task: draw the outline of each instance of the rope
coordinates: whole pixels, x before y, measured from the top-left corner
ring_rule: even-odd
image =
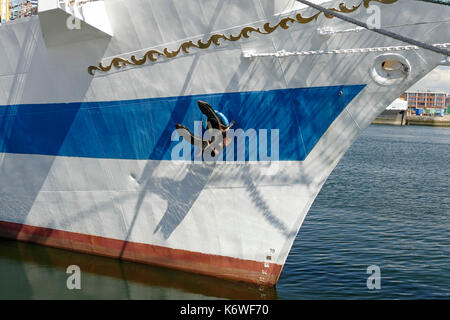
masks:
[[[450,56],[450,51],[443,48],[436,47],[423,42],[418,41],[392,32],[384,29],[377,29],[369,27],[367,24],[333,11],[305,0],[295,0],[309,6],[326,14],[340,19],[345,21],[359,26],[369,30],[383,35],[406,43],[425,49],[438,53],[443,55]],[[425,0],[428,1],[436,1],[434,0]],[[445,2],[449,2],[448,0]]]
[[[448,5],[450,6],[450,0],[417,0],[419,1],[428,2],[437,4]]]

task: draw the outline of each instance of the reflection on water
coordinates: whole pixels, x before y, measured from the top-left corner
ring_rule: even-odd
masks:
[[[141,264],[51,248],[23,242],[0,239],[0,299],[204,299],[213,298],[236,299],[278,299],[275,288],[266,288],[238,282],[230,281],[163,268]],[[71,274],[66,274],[66,270],[69,265],[78,265],[81,270],[81,290],[67,290],[66,281]]]

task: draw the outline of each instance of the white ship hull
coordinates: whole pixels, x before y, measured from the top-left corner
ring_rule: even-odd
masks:
[[[409,48],[404,44],[321,14],[307,22],[303,20],[318,13],[289,0],[267,1],[210,0],[206,1],[163,1],[111,0],[104,3],[107,19],[97,25],[103,31],[65,38],[58,35],[58,24],[49,30],[47,25],[61,21],[61,11],[41,9],[39,16],[0,26],[0,235],[51,246],[180,269],[219,277],[271,285],[276,283],[293,242],[310,207],[325,181],[345,152],[365,128],[399,95],[438,65],[444,56],[423,49]],[[170,140],[176,122],[192,128],[201,115],[196,105],[197,100],[206,100],[244,129],[280,129],[279,159],[272,162],[272,175],[264,161],[203,162],[173,161],[171,154],[176,142]],[[370,15],[364,5],[380,7],[383,28],[430,43],[443,45],[449,42],[449,7],[411,1],[342,1],[322,2],[326,8],[337,8],[357,20],[367,20]],[[374,76],[384,58],[397,59],[409,67],[403,75]],[[183,44],[207,43],[215,35],[222,35],[219,45],[175,51]],[[102,9],[86,3],[85,16]],[[243,32],[248,25],[263,32]],[[350,12],[338,7],[343,2]],[[326,27],[329,35],[317,31]]]

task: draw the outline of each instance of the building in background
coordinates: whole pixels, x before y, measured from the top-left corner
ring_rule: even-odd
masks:
[[[401,97],[397,99],[385,110],[374,120],[373,124],[392,125],[396,125],[401,126],[406,125],[406,119],[407,115],[406,113],[408,108],[408,104],[402,95]]]
[[[410,91],[403,94],[406,101],[408,101],[408,114],[413,114],[422,115],[420,114],[428,115],[443,114],[447,108],[449,100],[447,93],[443,92],[419,91]]]
[[[37,13],[38,0],[0,0],[0,23],[5,23],[11,20],[15,20],[33,15]]]

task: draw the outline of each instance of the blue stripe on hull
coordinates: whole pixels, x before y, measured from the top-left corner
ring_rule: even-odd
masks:
[[[267,91],[230,93],[121,101],[56,104],[37,104],[6,106],[0,107],[0,152],[5,153],[34,154],[60,156],[120,159],[133,159],[170,160],[172,147],[178,142],[171,142],[171,135],[177,123],[182,123],[193,129],[193,121],[201,121],[202,116],[197,106],[197,99],[209,102],[213,107],[226,115],[230,121],[235,120],[241,129],[279,129],[280,139],[279,160],[301,161],[305,159],[314,146],[334,120],[366,85],[355,85],[275,90]]]

